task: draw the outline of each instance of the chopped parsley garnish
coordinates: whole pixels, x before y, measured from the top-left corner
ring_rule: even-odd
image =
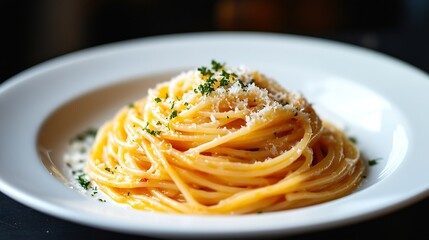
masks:
[[[239,79],[238,82],[243,90],[247,89],[247,85],[243,83],[244,82]]]
[[[92,198],[93,197],[98,193],[97,189],[98,190],[97,186],[93,186],[91,189],[93,192],[91,194]]]
[[[199,92],[204,95],[208,95],[215,90],[214,85],[217,81],[217,80],[211,77],[209,77],[206,81],[206,82],[198,86],[197,90],[196,92],[200,91]]]
[[[175,101],[173,101],[171,105],[170,109],[173,109],[175,104]]]
[[[86,178],[86,174],[82,174],[78,176],[77,180],[80,185],[86,190],[88,190],[88,189],[90,185],[90,181]]]
[[[153,100],[158,103],[162,101],[159,97],[157,97]]]
[[[83,132],[78,134],[75,138],[72,139],[72,141],[76,140],[77,141],[82,141],[86,139],[88,137],[95,137],[97,133],[97,129],[95,128],[88,128],[87,130]]]
[[[72,174],[74,175],[78,173],[82,173],[84,171],[81,169],[77,169],[79,170],[72,170]]]
[[[134,103],[129,103],[128,107],[130,108],[134,108]]]
[[[228,85],[230,81],[231,76],[233,80],[237,80],[234,78],[238,76],[237,75],[233,73],[229,73],[224,70],[223,69],[221,74],[222,78],[220,81],[220,86],[228,86]]]
[[[145,128],[142,129],[144,130],[150,134],[153,135],[160,135],[161,131],[159,130],[155,130],[148,128],[149,124],[149,122],[146,122],[146,124]]]
[[[222,64],[214,60],[211,61],[212,67],[215,71],[217,71],[224,67],[225,63]]]
[[[242,90],[246,91],[249,85],[255,82],[254,78],[248,83],[243,82],[242,80],[238,78],[237,74],[228,72],[224,70],[225,63],[220,63],[214,60],[213,59],[211,63],[212,67],[210,68],[203,66],[198,68],[198,70],[204,78],[205,82],[201,84],[193,90],[196,93],[200,93],[207,96],[220,87],[227,87],[231,82],[233,83],[238,82]],[[219,73],[217,74],[215,79],[215,73]],[[226,89],[227,92],[230,89]]]
[[[357,139],[354,137],[350,137],[348,138],[352,143],[356,144],[357,143]]]
[[[382,159],[380,158],[377,158],[369,160],[368,161],[369,166],[372,166],[377,164],[378,162],[378,160]]]
[[[220,85],[221,87],[226,86],[230,83],[229,82],[227,79],[223,78],[220,80]]]
[[[177,117],[177,110],[173,110],[171,114],[170,115],[169,119],[173,119],[173,118]]]
[[[211,63],[212,67],[211,69],[204,66],[198,68],[198,70],[203,76],[207,78],[205,83],[201,84],[196,88],[194,90],[195,94],[199,92],[203,95],[209,96],[208,95],[215,90],[215,84],[218,80],[214,78],[213,77],[214,73],[218,71],[223,68],[225,64],[222,64],[212,59]],[[219,86],[227,86],[229,83],[229,78],[230,74],[225,71],[223,69],[221,74],[222,78],[219,81]]]
[[[198,68],[197,70],[204,76],[208,75],[210,76],[214,75],[213,74],[210,69],[207,69],[209,68],[203,66],[203,67]]]
[[[156,130],[146,129],[147,132],[152,135],[160,135],[161,131],[160,130]]]
[[[229,73],[224,70],[222,70],[221,76],[222,76],[227,79],[229,79],[231,75],[231,73]]]

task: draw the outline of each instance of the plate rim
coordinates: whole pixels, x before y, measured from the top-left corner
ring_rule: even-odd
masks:
[[[58,68],[75,62],[87,56],[96,55],[102,53],[107,49],[112,49],[115,51],[120,51],[131,45],[149,44],[158,41],[163,41],[168,42],[179,38],[183,41],[197,36],[202,39],[209,37],[224,37],[231,38],[256,37],[260,39],[280,38],[286,40],[290,39],[307,41],[306,43],[312,42],[329,45],[331,47],[360,52],[369,56],[373,56],[390,61],[418,74],[424,78],[429,79],[428,75],[422,70],[410,64],[385,54],[380,53],[370,49],[335,41],[313,37],[286,34],[247,32],[208,32],[206,33],[191,33],[173,34],[141,38],[128,40],[96,46],[66,54],[41,63],[27,69],[8,79],[0,85],[0,97],[15,86],[30,81],[33,77],[50,71],[51,66]],[[353,219],[349,218],[339,219],[335,223],[331,222],[321,223],[314,225],[309,229],[304,226],[292,229],[279,228],[275,229],[266,229],[266,231],[275,231],[281,234],[295,234],[304,231],[317,230],[354,223],[385,214],[419,201],[428,195],[428,188],[418,194],[416,194],[411,198],[397,202],[384,209],[380,209],[370,214],[356,214]],[[61,218],[77,223],[82,223],[99,228],[106,228],[101,224],[97,224],[91,221],[80,220],[63,212],[63,215],[58,213],[59,209],[49,210],[42,199],[37,199],[41,202],[32,203],[29,199],[34,200],[34,196],[28,196],[9,185],[4,180],[0,175],[0,190],[6,195],[23,204],[53,216]],[[164,236],[169,234],[173,235],[179,233],[182,235],[190,236],[204,235],[208,234],[221,236],[239,234],[234,229],[224,232],[217,233],[207,229],[202,229],[195,235],[195,232],[189,232],[189,229],[170,229],[163,233],[157,232],[140,232],[134,229],[135,234],[149,234],[155,236]],[[263,233],[264,231],[258,230],[252,231],[249,229],[247,234]],[[123,227],[118,226],[116,230],[119,231],[123,230],[132,231],[131,229],[123,229]],[[178,216],[171,216],[173,220]],[[260,215],[260,219],[266,217]]]

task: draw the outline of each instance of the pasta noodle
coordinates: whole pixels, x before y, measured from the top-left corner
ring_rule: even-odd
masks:
[[[117,202],[126,204],[136,209],[186,214],[244,214],[284,210],[316,204],[339,198],[353,192],[361,182],[365,168],[356,145],[348,139],[344,132],[327,122],[321,120],[307,100],[300,94],[288,91],[265,75],[242,66],[231,67],[212,60],[212,65],[185,72],[149,90],[147,96],[119,110],[112,120],[107,122],[99,129],[86,166],[86,172],[101,190]]]

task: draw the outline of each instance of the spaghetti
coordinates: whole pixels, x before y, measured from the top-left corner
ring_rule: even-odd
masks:
[[[121,109],[112,120],[105,123],[99,130],[91,150],[86,172],[101,190],[117,202],[126,204],[136,209],[187,214],[243,214],[283,210],[311,205],[339,198],[353,192],[361,181],[365,168],[356,145],[348,139],[345,133],[327,122],[322,122],[311,105],[300,94],[287,91],[265,75],[242,66],[232,67],[212,61],[212,66],[199,68],[182,73],[167,82],[161,83],[149,90],[147,96]]]

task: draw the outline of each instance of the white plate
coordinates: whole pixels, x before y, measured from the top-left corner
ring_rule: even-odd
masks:
[[[329,41],[288,35],[249,33],[202,33],[164,36],[122,42],[80,51],[57,58],[24,71],[0,86],[0,190],[21,203],[48,214],[74,222],[108,230],[159,237],[246,236],[269,236],[277,234],[288,235],[328,228],[354,223],[385,214],[420,200],[427,195],[429,187],[427,146],[429,108],[424,105],[429,102],[429,76],[419,70],[390,57],[360,48]],[[302,92],[312,103],[321,116],[345,128],[348,133],[358,139],[358,144],[366,158],[380,158],[377,165],[371,167],[362,187],[350,195],[327,203],[288,211],[240,216],[193,216],[151,213],[129,209],[112,203],[102,203],[70,187],[71,181],[66,177],[62,155],[70,137],[90,126],[97,126],[111,117],[122,106],[145,95],[147,88],[162,80],[166,80],[182,71],[208,64],[213,59],[232,65],[242,64],[262,72],[278,81],[288,89]],[[45,160],[48,152],[52,163]]]

